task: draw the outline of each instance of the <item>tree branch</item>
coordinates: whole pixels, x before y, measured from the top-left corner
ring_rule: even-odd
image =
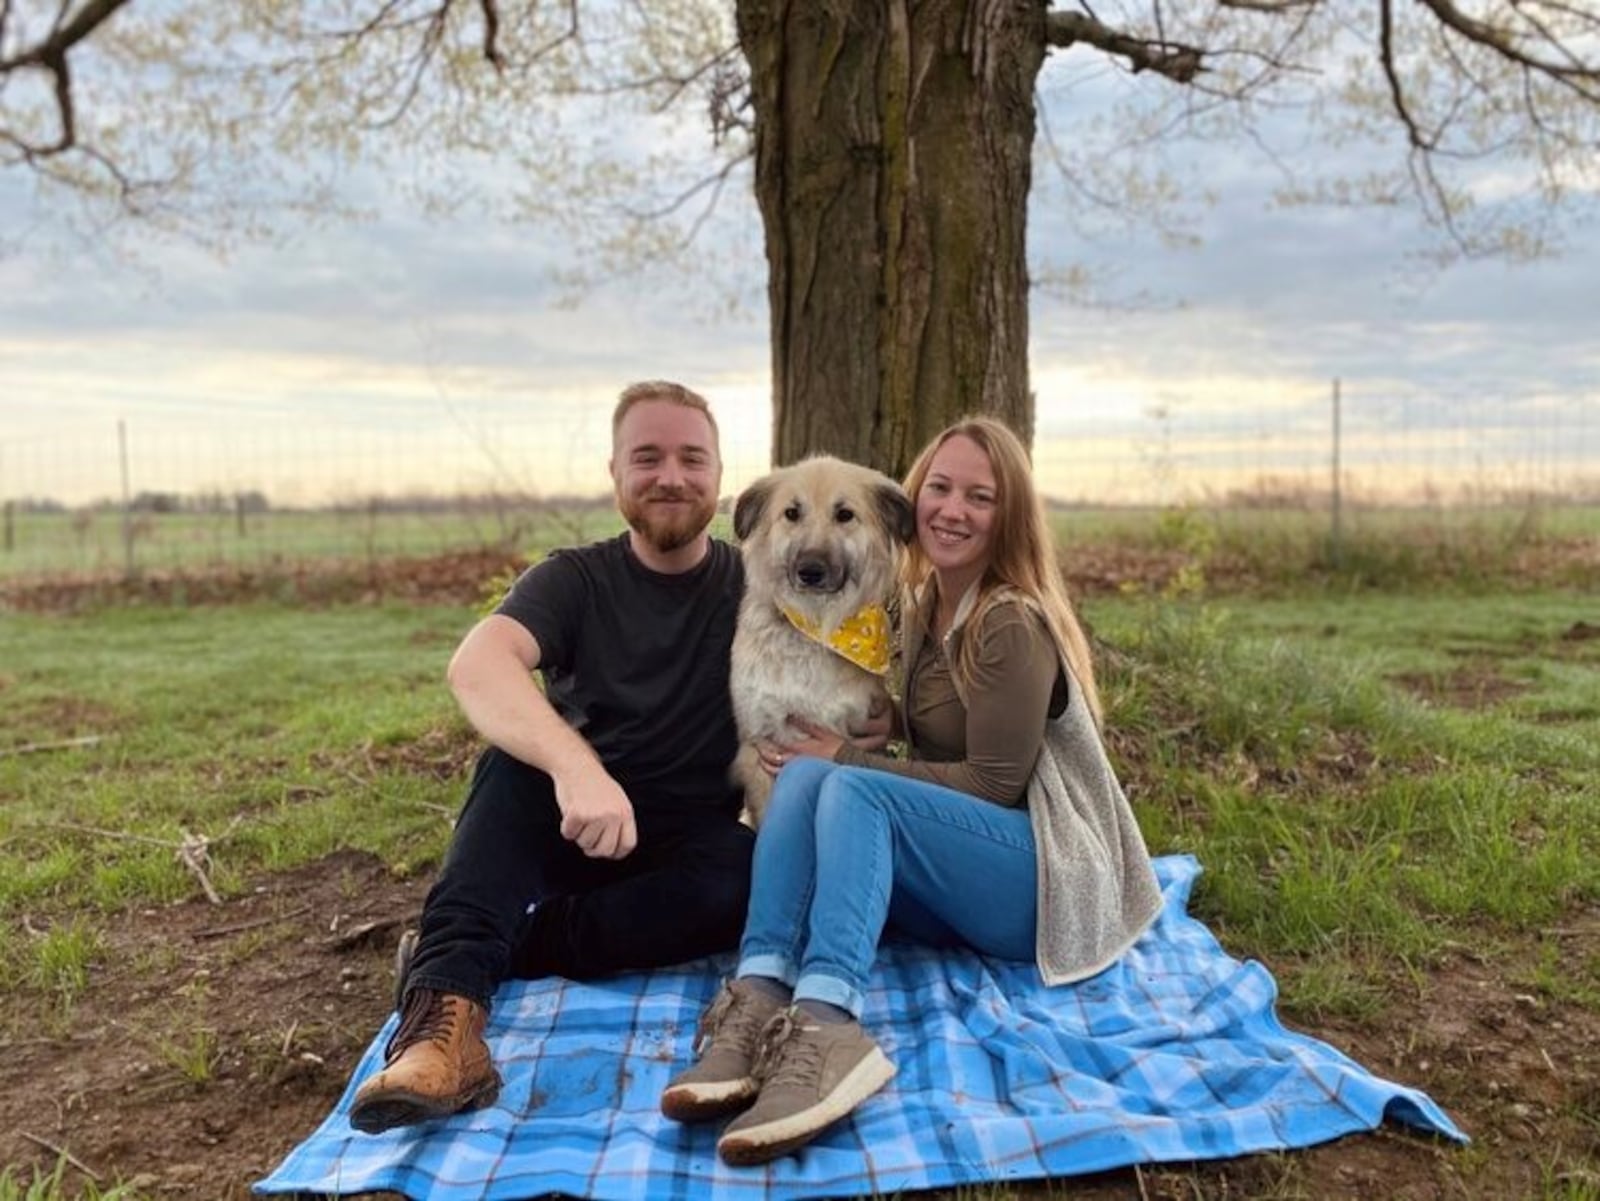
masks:
[[[505,64],[497,44],[500,25],[500,18],[496,0],[479,0],[484,22],[484,32],[483,51],[485,59],[499,72],[503,73]]]
[[[1572,78],[1600,82],[1600,61],[1586,63],[1576,57],[1566,42],[1555,43],[1568,61],[1563,62],[1539,57],[1527,51],[1511,31],[1465,14],[1449,0],[1418,0],[1448,28],[1468,40],[1495,51],[1508,60],[1554,78]],[[1588,35],[1600,34],[1600,14],[1583,13],[1578,15],[1588,23]]]
[[[412,56],[409,83],[389,114],[370,122],[368,128],[383,129],[396,125],[409,110],[420,92],[429,66],[434,60],[444,40],[450,0],[446,0],[430,16],[420,42]]]
[[[1322,0],[1216,0],[1220,7],[1230,9],[1273,14],[1283,13],[1298,9],[1303,10],[1315,8]]]
[[[53,141],[33,142],[0,128],[0,140],[16,148],[23,160],[31,162],[59,155],[77,147],[77,124],[68,53],[131,0],[91,0],[68,19],[68,4],[64,3],[50,32],[43,40],[16,53],[0,59],[0,78],[16,70],[30,69],[43,71],[52,76],[59,131]],[[8,2],[0,13],[0,26],[9,22],[11,6]]]
[[[1182,84],[1189,84],[1205,69],[1201,48],[1159,39],[1138,38],[1110,28],[1087,12],[1049,12],[1046,17],[1046,43],[1061,49],[1082,43],[1126,59],[1135,74],[1148,70]]]
[[[1380,62],[1389,89],[1392,105],[1406,131],[1409,143],[1415,149],[1425,151],[1435,148],[1435,138],[1424,135],[1406,100],[1395,59],[1394,49],[1392,0],[1380,0]]]
[[[754,148],[749,148],[729,158],[717,171],[702,178],[669,201],[652,209],[644,210],[627,208],[623,210],[628,218],[635,221],[655,221],[676,213],[697,195],[708,190],[712,193],[709,201],[697,217],[684,244],[688,243],[716,207],[716,203],[730,175],[745,162],[754,158]]]
[[[79,42],[86,38],[130,0],[92,0],[86,4],[69,20],[65,20],[67,10],[65,5],[49,35],[36,45],[8,58],[0,58],[0,74],[19,67],[43,67],[50,70]],[[9,17],[10,5],[6,4],[4,13]]]

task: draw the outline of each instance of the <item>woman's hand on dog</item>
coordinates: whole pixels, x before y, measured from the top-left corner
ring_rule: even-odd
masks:
[[[845,740],[836,731],[791,714],[786,720],[790,728],[799,731],[799,736],[779,745],[779,766],[795,757],[808,756],[831,760]]]
[[[755,743],[760,766],[768,776],[775,777],[792,756],[792,751],[789,745],[762,738]]]
[[[892,702],[885,696],[876,701],[865,720],[859,727],[850,729],[848,740],[857,749],[868,752],[879,752],[887,747],[893,728]]]
[[[597,764],[594,770],[577,777],[555,776],[554,780],[557,803],[562,815],[560,830],[562,837],[576,844],[585,855],[594,858],[622,859],[631,853],[637,845],[637,832],[632,804],[621,786]]]
[[[789,726],[806,731],[798,737],[784,743],[768,740],[758,740],[756,745],[761,766],[768,775],[775,777],[787,763],[800,756],[811,756],[830,760],[843,741],[838,735],[822,727],[790,717]]]
[[[789,715],[786,721],[789,727],[800,732],[799,736],[782,743],[771,740],[761,740],[756,743],[760,763],[768,775],[775,777],[786,763],[798,756],[813,756],[831,761],[846,742],[864,751],[871,752],[881,751],[887,745],[892,726],[891,710],[886,706],[870,714],[859,728],[853,731],[848,739],[828,728],[795,715]]]

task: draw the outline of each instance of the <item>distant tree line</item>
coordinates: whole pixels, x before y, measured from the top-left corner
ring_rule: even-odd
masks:
[[[234,492],[212,490],[191,494],[145,490],[138,492],[126,506],[131,512],[156,514],[169,513],[261,513],[269,511],[271,506],[266,495],[257,490]],[[95,503],[95,508],[120,510],[123,506],[113,501],[103,499]]]
[[[499,512],[511,507],[569,510],[607,509],[612,502],[607,494],[538,496],[530,493],[502,492],[450,495],[431,493],[407,493],[344,498],[317,505],[275,505],[264,492],[255,489],[232,492],[212,489],[193,493],[159,490],[141,490],[126,503],[110,497],[99,497],[83,505],[73,506],[52,497],[24,496],[3,502],[17,514],[63,514],[71,512],[131,512],[141,514],[262,514],[270,512],[397,513],[424,513]]]
[[[432,493],[408,493],[337,500],[314,508],[339,513],[361,512],[374,513],[426,513],[499,512],[511,507],[570,510],[608,509],[613,501],[609,494],[568,495],[562,494],[546,496],[517,491],[495,491],[484,493],[442,494]]]
[[[133,496],[127,503],[108,497],[97,498],[83,505],[73,506],[52,497],[25,496],[6,500],[5,504],[18,514],[63,514],[71,512],[118,512],[129,511],[142,514],[215,513],[266,513],[273,507],[266,495],[258,490],[231,492],[212,490],[191,494],[168,491],[144,490]]]

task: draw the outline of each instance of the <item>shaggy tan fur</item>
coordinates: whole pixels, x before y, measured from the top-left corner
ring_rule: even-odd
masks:
[[[737,499],[733,521],[745,563],[746,587],[732,649],[732,700],[742,742],[732,772],[745,791],[747,820],[758,826],[772,785],[754,744],[763,739],[783,741],[795,733],[785,719],[793,714],[842,732],[859,727],[874,707],[886,700],[885,681],[796,629],[782,609],[794,609],[829,633],[864,607],[885,602],[893,586],[900,550],[914,536],[914,507],[898,484],[874,470],[829,457],[816,457],[776,471],[749,486]]]

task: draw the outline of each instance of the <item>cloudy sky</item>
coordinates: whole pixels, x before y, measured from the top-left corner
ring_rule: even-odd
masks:
[[[609,409],[618,387],[634,378],[669,375],[702,388],[720,412],[732,492],[765,467],[770,417],[759,230],[746,176],[737,176],[703,236],[717,261],[695,278],[659,273],[611,280],[588,289],[576,305],[552,272],[572,265],[559,235],[540,224],[429,215],[358,172],[348,185],[372,211],[365,219],[283,228],[271,240],[235,242],[226,257],[125,224],[103,237],[83,235],[22,170],[0,170],[0,496],[55,496],[76,502],[119,491],[118,422],[125,423],[133,488],[259,487],[284,498],[315,500],[376,490],[519,487],[547,494],[601,489]],[[1558,255],[1530,263],[1479,262],[1438,269],[1424,256],[1440,243],[1412,209],[1283,208],[1273,202],[1281,170],[1238,144],[1173,150],[1173,169],[1214,195],[1187,206],[1194,243],[1176,247],[1148,228],[1081,211],[1041,156],[1030,236],[1037,277],[1075,272],[1086,288],[1036,291],[1032,311],[1032,368],[1039,409],[1038,463],[1048,490],[1059,496],[1144,500],[1242,485],[1264,475],[1320,484],[1326,477],[1331,380],[1341,379],[1347,463],[1375,480],[1382,477],[1552,487],[1600,475],[1600,240],[1580,207]],[[1050,67],[1040,90],[1055,137],[1071,132],[1085,93],[1053,86]]]

